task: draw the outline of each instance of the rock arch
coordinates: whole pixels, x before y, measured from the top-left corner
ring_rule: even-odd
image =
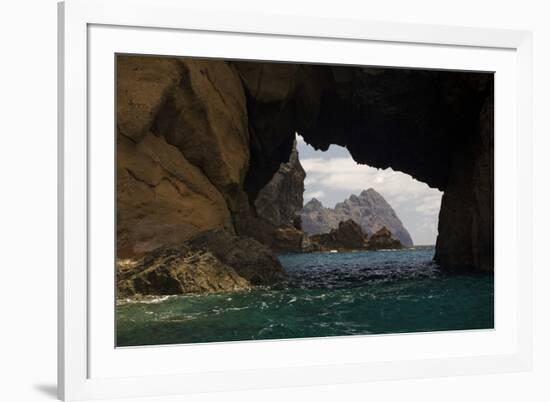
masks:
[[[445,267],[472,268],[489,271],[493,269],[493,74],[481,73],[312,65],[288,65],[276,63],[258,63],[238,62],[236,66],[243,80],[247,97],[251,161],[244,188],[252,199],[281,162],[286,160],[296,130],[316,149],[326,150],[332,143],[346,147],[356,162],[379,168],[394,168],[444,192],[441,208],[435,258]]]
[[[254,200],[282,163],[289,160],[296,132],[317,149],[326,150],[331,143],[345,146],[357,162],[380,168],[392,167],[444,192],[440,214],[436,258],[444,267],[470,268],[492,271],[493,264],[493,74],[418,70],[211,60],[153,57],[119,56],[117,60],[117,245],[119,256],[127,256],[148,251],[168,242],[183,241],[203,231],[221,227],[240,235],[260,237],[259,223],[255,220]]]

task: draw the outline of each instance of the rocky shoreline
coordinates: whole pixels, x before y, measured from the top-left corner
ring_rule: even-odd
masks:
[[[489,74],[236,61],[119,55],[116,62],[117,256],[117,286],[121,295],[229,291],[282,281],[286,275],[274,253],[387,248],[397,248],[396,240],[408,247],[409,240],[387,208],[386,221],[357,220],[355,214],[368,203],[381,205],[372,191],[350,199],[334,210],[327,232],[314,237],[296,216],[303,207],[304,173],[296,153],[295,139],[297,132],[316,149],[326,150],[333,143],[347,148],[356,162],[378,168],[392,167],[443,191],[435,259],[444,267],[470,268],[486,271],[493,271],[493,79]],[[354,217],[364,235],[345,221]]]
[[[286,278],[286,274],[278,259],[269,248],[250,238],[236,236],[225,230],[214,230],[202,234],[184,243],[162,247],[138,257],[117,260],[117,298],[124,298],[137,295],[169,295],[195,293],[213,293],[249,290],[252,286],[278,283]]]
[[[203,234],[181,244],[162,247],[136,258],[117,259],[117,299],[123,299],[147,296],[163,296],[183,294],[203,294],[245,291],[249,290],[254,286],[275,284],[284,281],[287,276],[273,250],[251,238],[235,236],[225,230],[215,230]],[[400,241],[394,238],[388,229],[383,228],[371,236],[366,235],[358,224],[351,219],[340,223],[338,228],[324,234],[315,235],[310,237],[295,227],[287,227],[279,228],[279,232],[284,234],[285,242],[280,241],[277,252],[284,253],[345,252],[404,248]]]

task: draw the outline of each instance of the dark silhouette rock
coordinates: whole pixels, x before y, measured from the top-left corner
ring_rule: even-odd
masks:
[[[296,215],[293,220],[293,226],[298,230],[302,231],[303,229],[301,216],[300,215]]]
[[[299,215],[303,205],[304,181],[306,175],[304,170],[300,163],[295,141],[288,163],[281,164],[278,170],[270,181],[260,192],[255,202],[255,205],[258,217],[270,223],[276,227],[292,224],[297,215]]]
[[[337,227],[340,221],[351,219],[358,223],[366,234],[370,235],[385,227],[389,229],[395,238],[399,240],[405,247],[411,247],[413,243],[410,235],[393,209],[385,199],[377,192],[374,189],[370,188],[361,192],[359,196],[353,195],[341,203],[336,204],[335,208],[327,208],[323,206],[321,202],[314,198],[305,205],[301,213],[303,230],[309,234],[314,234],[325,233]]]
[[[333,229],[328,233],[319,234],[310,236],[311,246],[311,251],[343,251],[366,250],[395,249],[401,249],[403,246],[400,241],[394,238],[392,234],[387,228],[383,227],[370,237],[364,233],[359,225],[352,219],[339,222],[337,229]]]
[[[336,231],[335,230],[336,235],[335,237],[337,242],[341,244],[346,248],[353,249],[359,249],[364,247],[365,243],[365,235],[362,230],[360,226],[353,220],[349,219],[349,220],[340,222]]]
[[[467,267],[472,267],[485,271],[492,271],[494,266],[494,160],[493,101],[492,97],[487,99],[482,109],[475,135],[467,136],[463,145],[464,151],[456,154],[452,164],[458,167],[453,170],[446,189],[443,195],[438,227],[439,235],[437,239],[435,260],[444,266],[456,269]]]
[[[168,295],[190,293],[205,293],[246,290],[252,285],[269,285],[285,279],[286,275],[280,263],[269,248],[250,238],[236,236],[225,230],[212,230],[204,233],[183,243],[158,248],[139,257],[117,260],[117,279],[118,297],[124,297],[136,295]]]
[[[486,73],[335,66],[299,65],[297,69],[282,69],[271,63],[241,63],[237,67],[245,84],[248,103],[251,141],[251,165],[245,183],[246,192],[252,200],[274,173],[281,161],[287,160],[295,132],[299,132],[307,143],[318,149],[327,150],[331,143],[346,147],[356,162],[378,168],[399,170],[444,192],[440,214],[436,258],[442,267],[493,270],[493,167],[493,74]],[[273,78],[281,88],[285,79],[291,84],[279,99],[273,90],[262,89]],[[270,96],[263,98],[264,92]]]
[[[274,231],[274,238],[271,247],[275,252],[280,253],[299,253],[305,251],[304,247],[308,248],[304,244],[304,240],[307,236],[300,230],[293,226],[281,226]]]
[[[395,239],[390,231],[385,227],[383,227],[375,233],[368,239],[367,246],[368,250],[393,249],[400,249],[404,247],[399,240]]]
[[[326,233],[310,236],[310,240],[314,246],[313,247],[315,251],[325,251],[336,250],[343,251],[364,249],[367,238],[357,223],[350,219],[350,220],[340,222],[337,229],[333,229],[328,233]]]

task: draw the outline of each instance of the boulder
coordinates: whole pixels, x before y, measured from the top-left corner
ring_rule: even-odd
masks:
[[[117,264],[117,297],[129,297],[139,295],[172,295],[194,293],[207,293],[240,291],[250,289],[250,282],[238,275],[233,268],[222,262],[211,253],[200,250],[194,250],[184,245],[178,247],[162,247],[140,258],[134,260],[128,259],[118,259]]]
[[[385,227],[383,227],[371,236],[367,241],[366,248],[370,250],[391,249],[400,249],[404,247],[400,241],[394,238],[391,232]]]
[[[232,267],[241,276],[247,280],[253,285],[270,285],[281,281],[286,278],[286,274],[279,261],[270,248],[249,237],[236,236],[225,230],[213,230],[202,234],[190,240],[189,245],[194,248],[207,251],[211,253],[222,262]]]
[[[304,233],[293,226],[282,226],[275,230],[274,237],[271,247],[275,252],[280,253],[298,253],[304,251],[304,239],[308,237]]]
[[[250,238],[236,236],[226,230],[211,230],[180,244],[161,247],[134,258],[117,260],[117,284],[119,297],[125,297],[135,295],[168,295],[190,293],[207,293],[246,290],[252,285],[270,285],[286,279],[286,274],[279,261],[269,248]]]

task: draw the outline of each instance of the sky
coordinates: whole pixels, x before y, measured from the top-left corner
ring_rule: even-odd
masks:
[[[347,198],[352,194],[358,195],[361,191],[371,187],[381,194],[393,208],[412,238],[415,245],[427,245],[436,244],[438,216],[441,202],[442,192],[414,179],[409,175],[390,169],[378,169],[356,163],[352,158],[346,148],[335,145],[331,145],[327,151],[317,151],[306,143],[301,136],[297,135],[299,158],[306,173],[304,200],[304,204],[315,197],[326,207],[331,207]]]

